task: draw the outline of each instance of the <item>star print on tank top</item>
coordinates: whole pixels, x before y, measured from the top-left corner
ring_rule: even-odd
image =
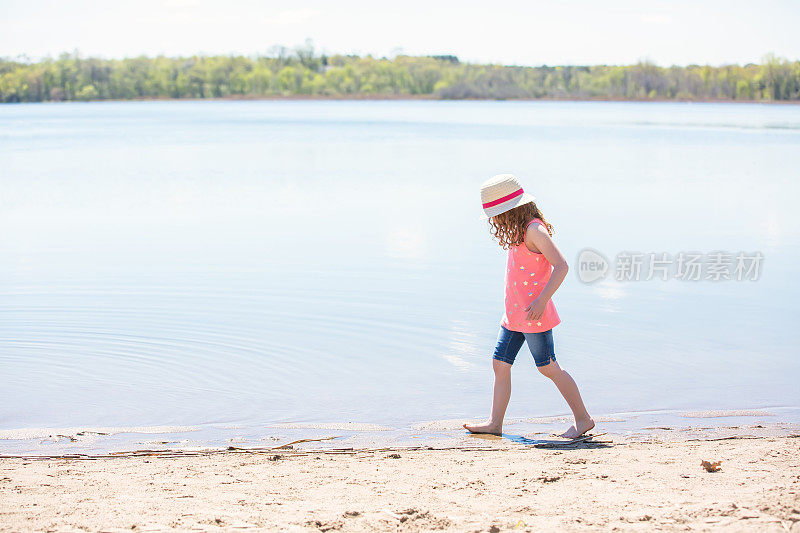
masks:
[[[560,323],[560,319],[556,311],[552,298],[546,305],[543,315],[538,319],[528,320],[525,308],[538,297],[548,282],[552,272],[552,266],[543,254],[531,252],[524,243],[509,248],[508,253],[505,289],[505,313],[502,320],[502,326],[509,330],[527,333],[534,333],[547,331]],[[541,219],[533,219],[527,226],[536,223],[542,224]]]

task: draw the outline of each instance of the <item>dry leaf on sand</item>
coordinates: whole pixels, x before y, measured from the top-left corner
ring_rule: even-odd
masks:
[[[708,472],[716,472],[720,470],[721,465],[721,461],[711,462],[703,460],[701,462],[701,466]]]

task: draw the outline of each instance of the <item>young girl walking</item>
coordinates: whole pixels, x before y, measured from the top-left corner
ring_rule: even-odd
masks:
[[[511,367],[523,342],[527,342],[538,370],[545,376],[553,381],[572,411],[575,423],[561,437],[578,438],[596,425],[585,407],[575,381],[556,361],[552,329],[561,322],[551,298],[566,276],[568,269],[567,262],[552,240],[553,226],[547,222],[534,202],[535,198],[524,191],[518,179],[510,173],[489,178],[481,187],[481,198],[485,215],[484,219],[488,218],[493,235],[508,253],[505,281],[505,310],[493,357],[494,383],[491,412],[487,422],[476,425],[464,424],[464,428],[474,433],[501,434],[504,417],[511,393]]]

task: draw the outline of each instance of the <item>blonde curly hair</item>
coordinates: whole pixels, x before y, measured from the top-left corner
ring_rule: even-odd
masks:
[[[552,225],[546,221],[543,215],[534,202],[528,202],[488,219],[491,235],[498,240],[500,246],[504,249],[523,244],[526,230],[531,221],[536,218],[540,219],[552,237],[554,230]]]

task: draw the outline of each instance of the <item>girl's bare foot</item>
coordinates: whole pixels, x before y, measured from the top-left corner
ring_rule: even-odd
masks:
[[[566,432],[561,434],[560,436],[565,438],[574,439],[578,438],[595,427],[595,421],[590,417],[584,420],[576,421],[575,425],[571,426]]]
[[[490,423],[486,422],[488,423],[473,425],[463,424],[463,427],[472,433],[476,433],[489,434],[500,436],[502,435],[502,426]]]

